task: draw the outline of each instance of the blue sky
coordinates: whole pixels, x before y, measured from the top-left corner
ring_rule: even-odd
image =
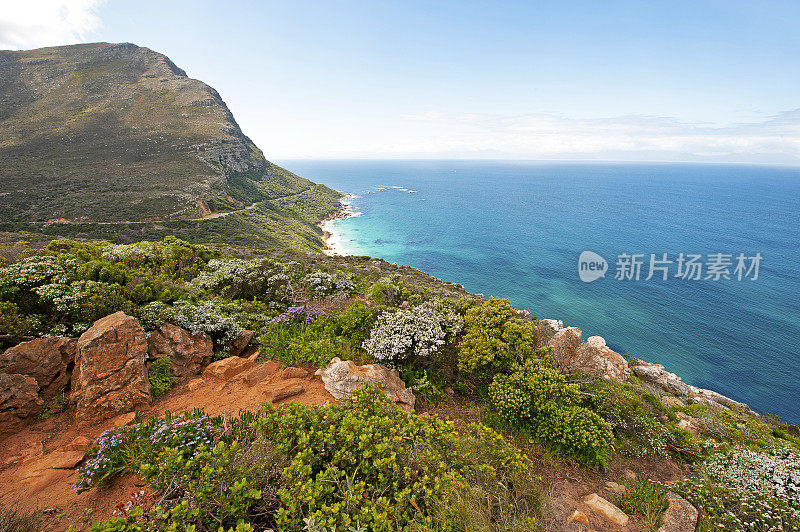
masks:
[[[247,134],[272,158],[418,157],[723,161],[800,164],[800,1],[686,1],[418,2],[204,2],[121,0],[31,0],[9,3],[0,10],[0,48],[26,49],[38,46],[92,41],[131,42],[165,53],[189,74],[218,89]]]

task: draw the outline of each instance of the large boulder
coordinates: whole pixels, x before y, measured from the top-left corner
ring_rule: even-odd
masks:
[[[609,348],[603,338],[599,336],[592,336],[584,344],[581,340],[582,332],[578,327],[568,327],[558,331],[552,338],[548,344],[552,347],[551,354],[555,367],[563,371],[576,372],[592,376],[619,381],[624,381],[630,374],[628,363],[622,356]]]
[[[192,334],[187,330],[167,322],[159,329],[150,333],[147,339],[148,354],[150,359],[154,360],[164,357],[170,358],[173,375],[181,377],[196,375],[202,372],[203,368],[209,364],[213,355],[213,343],[211,338],[204,333]]]
[[[43,408],[44,403],[38,393],[39,387],[35,379],[29,376],[18,374],[0,373],[0,438],[13,434],[22,428],[27,420],[40,413]]]
[[[61,337],[45,337],[22,343],[8,349],[0,356],[0,372],[15,374],[26,375],[34,378],[39,387],[39,393],[43,399],[49,399],[63,393],[70,380],[72,368],[76,352],[77,339]]]
[[[410,389],[406,388],[405,384],[400,378],[398,371],[379,364],[370,364],[358,366],[349,360],[343,361],[336,357],[326,368],[318,370],[315,374],[321,377],[327,391],[337,399],[341,400],[349,396],[359,388],[365,385],[371,385],[379,388],[400,407],[409,412],[413,411],[415,403],[415,397]]]
[[[151,398],[150,387],[146,366],[147,347],[146,334],[136,319],[120,311],[99,320],[78,339],[76,361],[72,382],[72,399],[76,404],[76,418],[79,424],[94,424],[122,413],[131,411],[140,405],[148,404]]]

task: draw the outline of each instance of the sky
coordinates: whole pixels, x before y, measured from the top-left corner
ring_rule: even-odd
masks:
[[[216,87],[244,130],[270,158],[479,158],[731,162],[800,165],[800,3],[796,0],[657,0],[452,1],[290,1],[0,0],[0,49],[24,49],[82,42],[131,42],[164,53],[191,76]]]

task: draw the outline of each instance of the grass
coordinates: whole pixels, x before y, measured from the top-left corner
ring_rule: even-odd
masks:
[[[617,504],[626,514],[635,515],[641,518],[648,530],[655,531],[661,526],[663,514],[669,506],[669,502],[660,486],[641,474],[635,481],[622,481],[626,488],[625,492],[618,496]]]
[[[0,532],[37,532],[46,530],[46,520],[44,515],[41,511],[25,510],[11,507],[0,501]]]

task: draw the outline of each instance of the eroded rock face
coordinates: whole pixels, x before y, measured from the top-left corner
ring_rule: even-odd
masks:
[[[696,528],[698,516],[698,510],[690,503],[678,495],[672,492],[668,492],[666,496],[669,502],[668,508],[663,515],[663,526],[659,528],[658,532],[693,532]]]
[[[159,329],[150,333],[147,339],[148,354],[150,359],[156,359],[164,357],[170,357],[173,375],[180,378],[199,374],[211,361],[213,354],[213,343],[211,338],[204,333],[192,334],[187,330],[167,322]]]
[[[77,339],[61,337],[44,337],[21,343],[8,349],[0,357],[0,372],[12,374],[18,374],[33,377],[39,386],[39,393],[43,399],[49,399],[63,393],[71,377],[72,365],[75,359]]]
[[[13,434],[22,428],[28,419],[40,413],[45,404],[39,395],[39,386],[33,377],[18,374],[0,373],[0,438]]]
[[[582,373],[622,382],[630,375],[630,371],[628,363],[623,356],[607,347],[605,339],[599,336],[593,336],[588,339],[586,343],[580,345],[576,353],[575,368]]]
[[[151,399],[149,382],[145,362],[147,354],[146,334],[136,319],[120,311],[99,320],[78,339],[76,361],[72,382],[72,399],[76,404],[76,420],[81,424],[92,424],[132,410],[137,406],[147,404]]]
[[[341,400],[349,396],[359,388],[365,385],[371,385],[379,388],[384,391],[386,395],[406,411],[412,412],[414,408],[415,398],[411,390],[406,388],[405,383],[400,379],[398,371],[379,364],[370,364],[358,366],[351,361],[342,361],[338,357],[333,359],[328,367],[318,370],[316,374],[321,377],[327,391],[337,399]]]
[[[557,332],[548,344],[553,348],[551,354],[555,366],[562,371],[569,371],[582,373],[587,375],[619,381],[624,381],[631,374],[627,361],[619,354],[609,348],[603,338],[599,336],[592,336],[583,344],[581,340],[582,332],[578,327],[568,327]]]
[[[582,330],[576,327],[568,327],[560,330],[551,338],[549,344],[552,348],[550,353],[556,368],[563,370],[570,370],[574,365],[574,361],[577,350],[582,341]]]

